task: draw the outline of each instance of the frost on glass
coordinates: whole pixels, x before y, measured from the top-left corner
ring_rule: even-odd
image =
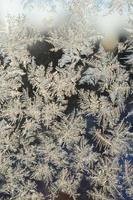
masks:
[[[55,26],[46,20],[40,22],[39,26],[29,26],[26,20],[32,20],[31,16],[27,15],[27,11],[20,15],[9,15],[6,22],[7,27],[4,27],[4,21],[0,21],[0,199],[11,200],[96,200],[113,200],[132,199],[133,195],[133,113],[132,105],[133,89],[133,49],[132,42],[133,32],[132,7],[132,1],[115,0],[109,1],[101,1],[100,5],[97,1],[88,0],[82,1],[69,0],[61,2],[66,9],[61,20]],[[26,1],[20,1],[14,0],[16,7],[19,5],[24,9],[32,8],[38,17],[38,20],[42,20],[43,12],[41,16],[37,14],[36,10],[45,5],[50,12],[56,10],[55,5],[49,7],[49,1]],[[113,21],[111,17],[114,9],[118,16],[122,16],[126,21],[122,27],[122,32],[116,31],[121,29],[120,23],[115,23],[115,28],[106,30],[107,27],[113,26],[113,23],[99,28],[101,21],[106,15],[106,20]],[[102,12],[98,14],[100,7]],[[56,15],[60,18],[57,11]]]

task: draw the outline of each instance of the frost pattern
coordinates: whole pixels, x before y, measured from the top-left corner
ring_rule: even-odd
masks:
[[[75,0],[70,6],[72,10],[80,8],[73,17],[77,16],[77,24],[70,23],[67,30],[63,29],[56,30],[50,37],[38,35],[38,32],[30,34],[29,30],[25,29],[21,35],[23,20],[12,28],[10,35],[1,37],[0,46],[0,78],[1,82],[0,87],[0,199],[23,200],[60,200],[58,199],[85,200],[116,200],[125,199],[125,193],[132,200],[133,190],[133,170],[132,155],[133,141],[132,124],[129,120],[133,113],[128,108],[133,92],[132,69],[132,32],[129,30],[131,36],[124,42],[119,42],[116,52],[109,52],[104,50],[100,40],[95,34],[96,44],[92,37],[91,26],[86,27],[87,20],[80,17],[79,13],[83,14],[85,7],[89,0],[83,2],[79,0],[75,8]],[[52,41],[53,48],[49,50],[48,55],[52,55],[46,64],[37,65],[37,58],[28,50],[28,46],[39,41],[43,43]],[[61,47],[61,57],[56,59],[56,55]],[[110,10],[114,7],[113,0]],[[116,9],[120,8],[117,2]],[[88,38],[88,33],[91,33],[89,39]]]

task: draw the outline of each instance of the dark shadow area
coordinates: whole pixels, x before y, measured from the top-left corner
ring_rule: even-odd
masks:
[[[22,75],[22,83],[23,83],[21,87],[19,89],[20,92],[24,91],[23,90],[24,88],[26,92],[27,90],[29,98],[33,99],[34,97],[34,92],[33,87],[28,78],[28,69],[24,69],[26,68],[22,66],[24,65],[20,65],[20,69],[22,69],[24,73],[24,75]]]
[[[59,192],[58,195],[58,197],[54,199],[57,200],[75,200],[67,194],[63,192]]]
[[[58,60],[62,57],[63,51],[61,49],[55,52],[50,50],[54,48],[54,46],[53,45],[45,41],[39,41],[37,42],[31,46],[28,46],[28,51],[30,52],[31,56],[34,56],[35,58],[36,64],[39,65],[43,65],[47,67],[49,63],[53,62],[52,63],[53,70],[58,64]]]
[[[132,66],[133,63],[131,62],[129,62],[129,57],[133,55],[133,41],[129,41],[125,39],[124,44],[125,42],[126,47],[127,48],[118,53],[118,59],[119,63],[125,67],[125,69],[129,71]]]
[[[48,194],[48,188],[44,182],[39,180],[35,180],[35,182],[37,186],[37,188],[36,188],[39,193],[42,193],[45,199],[48,200],[47,195],[48,197],[49,192]]]
[[[0,192],[0,199],[5,200],[3,199],[7,200],[5,199],[10,199],[11,197],[12,196],[8,193],[4,192]]]
[[[78,102],[79,100],[78,95],[72,95],[71,97],[67,98],[68,102],[68,103],[65,113],[68,114],[73,113],[71,112],[77,111],[75,110],[79,108]]]
[[[78,190],[79,195],[80,194],[78,198],[76,199],[79,200],[88,200],[87,191],[88,190],[89,191],[90,186],[89,181],[86,180],[86,176],[84,175],[82,180],[80,184],[80,186]],[[90,197],[89,200],[91,200]]]

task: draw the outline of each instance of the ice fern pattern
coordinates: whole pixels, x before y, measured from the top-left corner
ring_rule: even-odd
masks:
[[[118,41],[117,47],[112,51],[106,51],[103,47],[101,41],[102,36],[98,34],[92,29],[92,25],[87,17],[88,10],[94,8],[94,13],[91,12],[91,17],[96,14],[96,6],[92,0],[78,1],[73,0],[72,3],[68,2],[68,7],[71,12],[70,19],[54,30],[50,30],[49,34],[40,34],[38,30],[33,32],[24,26],[24,18],[14,19],[10,19],[11,27],[11,34],[2,35],[0,39],[0,199],[9,200],[102,200],[124,200],[133,198],[133,131],[132,108],[133,86],[133,67],[132,30],[131,10],[132,2],[128,0],[127,4],[129,7],[129,26],[125,28],[128,33],[126,39],[122,41]],[[110,11],[115,8],[118,12],[122,12],[122,0],[118,1],[112,0],[108,10]],[[38,43],[51,48],[47,49],[39,49],[31,51]],[[46,59],[45,64],[43,57],[45,53]],[[17,22],[13,27],[14,20]]]

